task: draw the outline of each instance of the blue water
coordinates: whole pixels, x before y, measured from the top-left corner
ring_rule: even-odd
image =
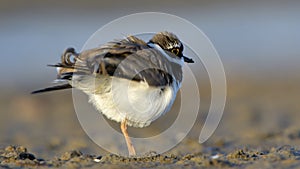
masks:
[[[23,2],[15,1],[7,2],[3,1],[0,8],[0,55],[1,61],[0,72],[1,85],[32,84],[44,84],[55,78],[55,70],[47,67],[46,64],[58,62],[62,51],[67,47],[72,46],[80,50],[87,39],[98,29],[114,19],[131,13],[149,11],[157,11],[169,13],[185,18],[201,29],[210,39],[219,53],[228,75],[243,74],[259,74],[265,72],[277,75],[299,74],[300,52],[300,30],[299,13],[300,1],[289,1],[239,2],[229,1],[225,3],[204,1],[187,3],[183,2],[161,2],[157,1],[121,3],[117,8],[114,2],[101,2],[93,1],[89,3],[68,1],[57,3],[51,1],[37,2],[33,1]]]

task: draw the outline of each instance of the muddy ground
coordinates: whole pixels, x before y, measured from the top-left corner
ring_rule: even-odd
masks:
[[[206,116],[206,112],[209,106],[209,92],[204,88],[200,90],[202,103],[196,124],[186,138],[174,148],[164,154],[159,154],[151,150],[147,153],[131,158],[114,155],[102,149],[89,139],[78,122],[73,106],[71,92],[67,91],[56,92],[51,94],[33,96],[29,94],[31,86],[24,89],[7,88],[1,91],[0,104],[1,108],[0,131],[0,168],[97,168],[218,168],[300,168],[300,109],[299,102],[300,98],[299,81],[283,81],[276,79],[265,81],[258,79],[249,81],[228,79],[228,94],[226,106],[222,120],[212,137],[205,143],[199,145],[198,140],[199,133]],[[129,128],[130,133],[139,133],[157,132],[159,127],[142,130]],[[165,121],[159,121],[154,125],[158,126]],[[173,115],[167,115],[168,119]]]

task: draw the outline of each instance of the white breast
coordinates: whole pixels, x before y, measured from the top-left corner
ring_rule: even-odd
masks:
[[[160,87],[152,87],[143,82],[130,81],[126,79],[115,78],[111,78],[111,84],[104,87],[108,92],[92,94],[93,93],[87,93],[90,97],[90,102],[109,119],[119,122],[123,121],[126,117],[129,126],[138,127],[144,127],[149,126],[151,122],[155,120],[170,109],[174,101],[180,84],[174,84],[170,86]],[[99,88],[103,88],[103,86]]]

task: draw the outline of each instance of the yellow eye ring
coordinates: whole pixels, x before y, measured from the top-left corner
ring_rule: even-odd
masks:
[[[175,48],[170,51],[176,55],[180,54],[179,53],[179,49],[177,48]]]

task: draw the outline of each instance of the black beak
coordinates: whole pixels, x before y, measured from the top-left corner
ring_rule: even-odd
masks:
[[[184,62],[190,63],[194,63],[193,59],[189,58],[185,56],[181,56],[184,58]]]

